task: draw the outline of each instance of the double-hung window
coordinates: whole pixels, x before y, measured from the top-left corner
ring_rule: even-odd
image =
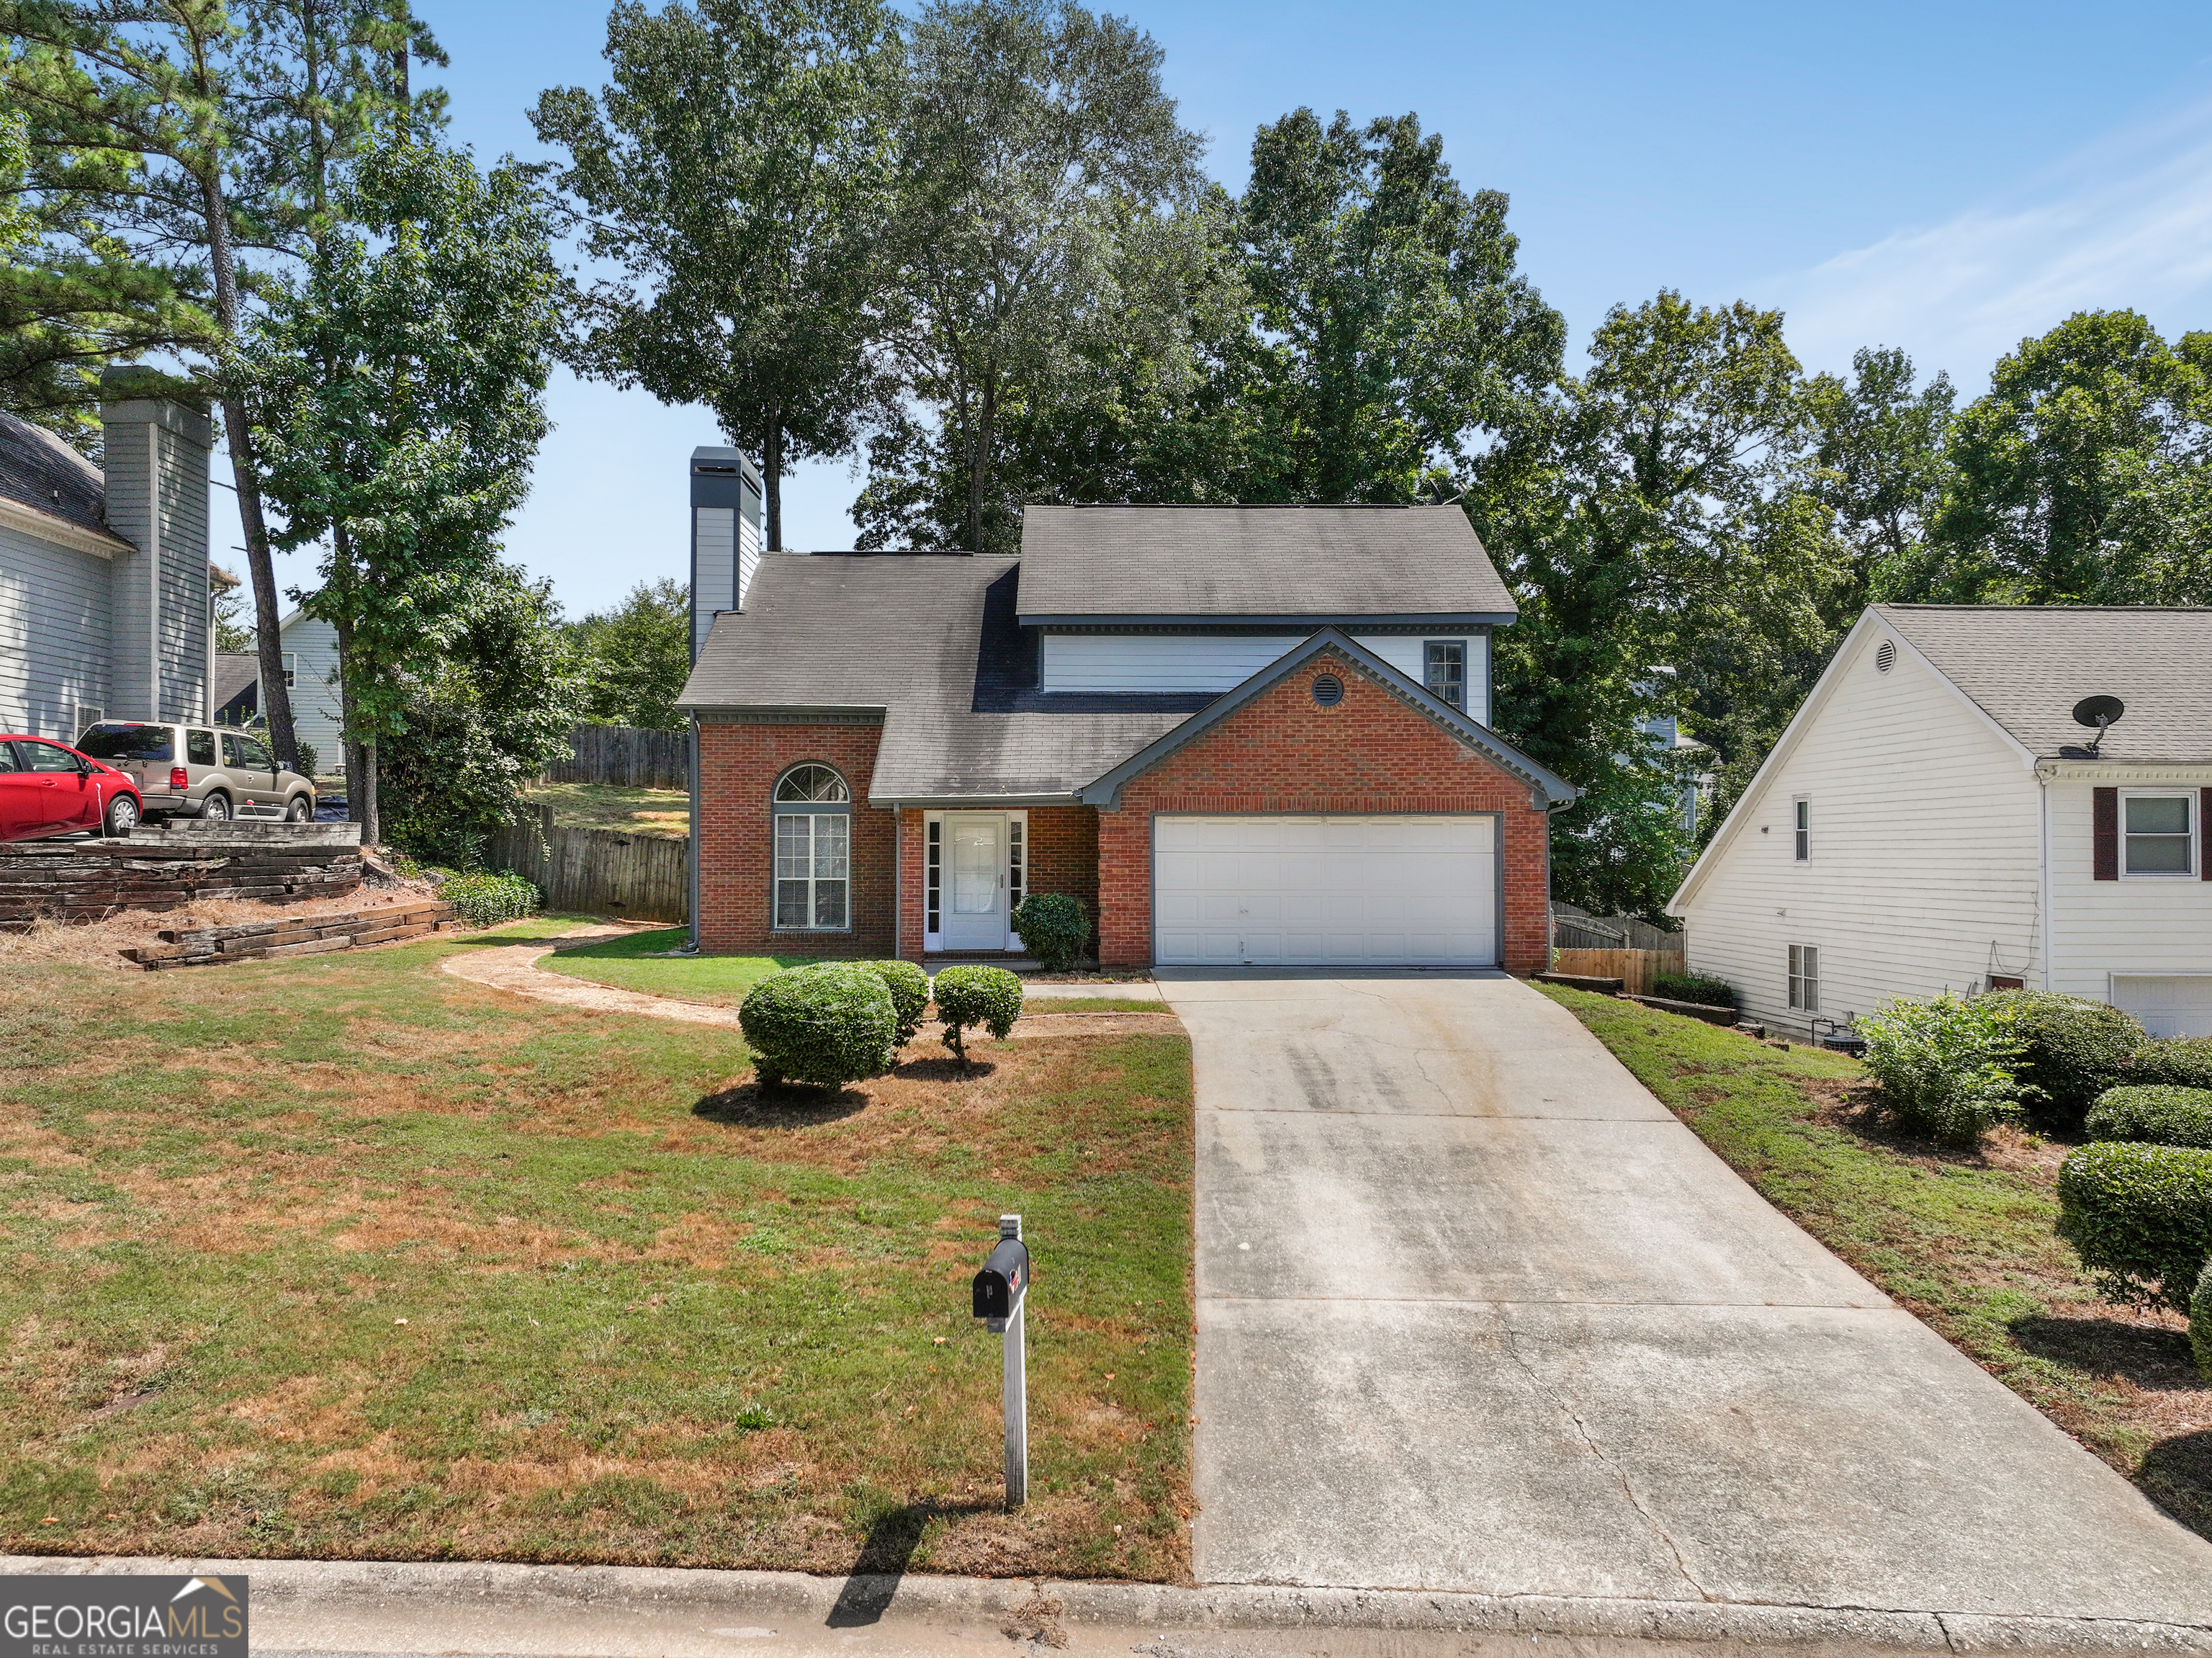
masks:
[[[2123,869],[2127,875],[2193,877],[2197,868],[2195,838],[2196,798],[2189,793],[2128,793],[2122,797],[2124,851]]]
[[[1790,945],[1788,948],[1788,1006],[1792,1009],[1808,1012],[1819,1012],[1819,951],[1817,947],[1807,945]]]
[[[793,768],[776,784],[774,806],[775,926],[780,930],[844,930],[849,927],[851,795],[843,779],[829,766],[810,764]]]
[[[1800,797],[1793,802],[1793,860],[1801,863],[1809,862],[1810,843],[1809,800]]]
[[[1425,685],[1430,693],[1449,706],[1464,711],[1466,705],[1466,646],[1463,640],[1431,640],[1425,643]]]

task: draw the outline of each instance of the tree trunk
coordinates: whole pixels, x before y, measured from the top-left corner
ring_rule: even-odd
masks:
[[[763,474],[766,524],[766,545],[769,551],[782,551],[781,483],[783,468],[784,425],[781,419],[780,408],[772,405],[768,412],[763,441]]]
[[[222,405],[255,604],[260,706],[276,757],[288,768],[296,769],[299,757],[289,696],[283,680],[279,607],[258,477],[252,463],[252,442],[243,399],[234,386],[222,398]],[[217,320],[226,344],[235,344],[239,327],[236,279],[220,177],[210,173],[199,180],[217,305]]]
[[[979,416],[971,440],[969,491],[969,551],[978,553],[983,552],[983,516],[991,468],[990,458],[994,433],[996,374],[987,370],[983,377],[979,402]]]
[[[381,838],[377,754],[377,745],[372,741],[360,745],[362,805],[357,820],[362,823],[362,840],[364,847],[381,845]]]

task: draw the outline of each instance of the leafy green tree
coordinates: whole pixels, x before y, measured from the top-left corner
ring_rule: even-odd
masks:
[[[1519,624],[1497,637],[1497,716],[1500,730],[1586,793],[1559,818],[1554,889],[1585,907],[1651,913],[1671,894],[1686,852],[1679,808],[1683,762],[1658,753],[1644,728],[1656,716],[1682,713],[1724,765],[1741,696],[1771,666],[1698,647],[1760,631],[1786,642],[1819,630],[1813,599],[1828,551],[1818,514],[1790,499],[1785,485],[1804,423],[1798,366],[1783,340],[1781,315],[1741,302],[1708,309],[1668,290],[1634,309],[1615,306],[1592,338],[1589,367],[1480,460],[1468,510],[1522,603]]]
[[[531,466],[547,426],[543,398],[558,320],[548,218],[529,182],[511,162],[483,175],[466,155],[389,135],[365,153],[341,193],[340,216],[299,285],[276,299],[240,351],[263,422],[257,429],[270,493],[287,515],[277,544],[287,550],[320,543],[322,587],[300,597],[337,631],[349,799],[368,840],[379,838],[378,748],[405,729],[411,688],[466,625],[482,586],[496,578],[500,537],[526,494]]]
[[[686,724],[674,706],[690,672],[690,594],[684,584],[671,578],[651,583],[640,582],[611,611],[592,613],[567,625],[569,641],[579,659],[586,683],[584,717],[592,722],[649,729],[678,730]]]
[[[1355,125],[1341,110],[1327,126],[1307,107],[1259,129],[1237,216],[1261,340],[1256,381],[1248,390],[1261,437],[1254,500],[1403,502],[1454,491],[1480,439],[1518,426],[1559,375],[1565,325],[1516,269],[1517,239],[1505,229],[1507,197],[1492,190],[1468,194],[1451,176],[1439,134],[1425,135],[1413,114]]]
[[[1990,391],[1959,414],[1948,446],[1956,476],[1931,527],[1929,558],[1902,597],[2013,603],[2202,603],[2212,596],[2212,452],[2211,334],[2191,334],[2170,346],[2141,314],[2124,311],[2076,314],[2041,338],[2027,340],[1995,366]]]
[[[1836,530],[1850,553],[1844,576],[1827,593],[1828,620],[1839,634],[1851,624],[1870,599],[1901,587],[1909,589],[1924,561],[1929,526],[1943,500],[1952,476],[1947,446],[1954,416],[1954,388],[1940,371],[1925,387],[1917,387],[1911,359],[1900,350],[1875,348],[1856,352],[1850,380],[1826,375],[1814,377],[1805,389],[1814,446],[1809,457],[1811,493],[1834,515]]]
[[[894,16],[874,0],[680,0],[659,11],[624,0],[611,14],[605,53],[613,78],[597,98],[579,87],[546,91],[530,114],[540,137],[568,154],[556,176],[581,229],[582,252],[621,271],[585,289],[571,357],[580,372],[645,387],[666,402],[708,404],[733,442],[761,456],[769,546],[782,546],[781,479],[799,459],[848,452],[876,389],[865,346],[878,295],[878,234],[889,212],[891,128],[902,58]]]
[[[161,0],[118,6],[102,0],[0,0],[0,30],[14,48],[0,63],[0,97],[22,114],[52,189],[98,227],[97,242],[171,272],[191,271],[190,296],[204,299],[211,323],[202,365],[217,389],[246,548],[270,739],[281,758],[297,759],[289,696],[283,683],[278,603],[250,413],[234,356],[264,278],[254,258],[301,253],[317,223],[311,182],[357,143],[377,108],[413,114],[399,41],[436,51],[404,0],[336,7],[316,0]],[[318,118],[329,124],[330,149],[301,156],[289,147]],[[384,76],[372,73],[362,48],[380,49]],[[340,84],[361,94],[342,106],[331,101]],[[330,27],[305,27],[309,17],[326,19]]]
[[[386,830],[392,843],[423,859],[465,869],[481,864],[486,839],[501,825],[518,820],[526,791],[551,763],[569,755],[572,728],[585,716],[586,678],[546,582],[529,583],[517,566],[496,565],[474,581],[436,658],[404,682],[406,741],[392,745],[380,773]]]
[[[896,261],[899,306],[884,318],[884,336],[898,373],[901,399],[871,453],[872,484],[855,507],[863,546],[905,542],[1004,551],[1018,540],[1018,503],[1006,472],[1007,414],[1063,406],[1110,356],[1113,338],[1142,342],[1146,357],[1179,374],[1183,265],[1204,247],[1203,229],[1182,213],[1198,201],[1200,137],[1182,128],[1160,82],[1161,49],[1127,22],[1056,0],[935,0],[912,26],[908,82],[897,137],[897,198],[886,254]]]

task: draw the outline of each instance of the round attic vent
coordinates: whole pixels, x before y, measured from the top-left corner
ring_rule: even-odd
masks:
[[[1879,672],[1886,674],[1893,669],[1896,658],[1896,646],[1893,641],[1885,641],[1878,647],[1875,657],[1875,664]]]
[[[1315,702],[1323,707],[1333,707],[1340,702],[1344,694],[1344,685],[1339,677],[1330,674],[1322,674],[1312,681],[1311,691]]]

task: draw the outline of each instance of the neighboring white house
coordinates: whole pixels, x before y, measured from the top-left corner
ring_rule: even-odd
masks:
[[[297,741],[313,750],[313,770],[326,777],[343,774],[342,708],[337,667],[337,647],[334,625],[296,609],[279,624],[283,657]],[[248,654],[217,655],[215,722],[236,725],[252,725],[265,717],[257,656]]]
[[[103,375],[104,474],[46,430],[0,413],[0,729],[70,740],[100,719],[208,720],[214,626],[210,588],[236,584],[208,561],[209,420],[205,411],[163,397],[137,397],[147,371],[123,366]]]
[[[2129,607],[1875,606],[1862,617],[1668,908],[1686,923],[1690,967],[1735,985],[1747,1016],[1803,1030],[1817,1017],[1842,1021],[1893,999],[2019,984],[2103,1000],[2134,1014],[2154,1035],[2212,1033],[2212,610]],[[2117,697],[2126,710],[2102,737],[2072,717],[2086,698]]]

